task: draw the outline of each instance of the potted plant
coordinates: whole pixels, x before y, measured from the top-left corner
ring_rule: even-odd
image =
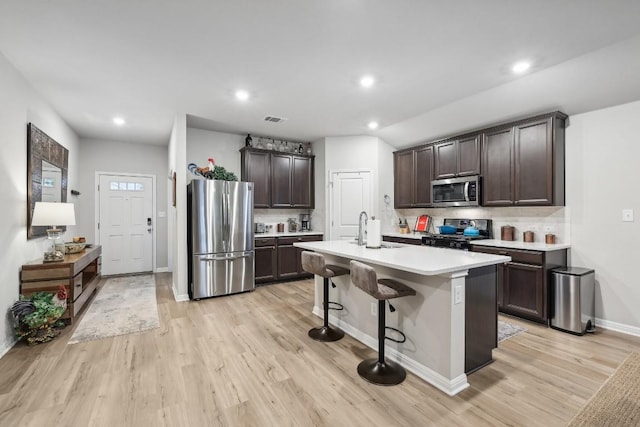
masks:
[[[20,299],[14,303],[11,309],[15,322],[15,328],[18,339],[25,339],[29,345],[33,345],[50,341],[60,334],[60,330],[66,325],[60,319],[66,310],[66,301],[67,295],[65,287],[62,285],[57,293],[43,292],[36,292],[27,297],[20,295]]]

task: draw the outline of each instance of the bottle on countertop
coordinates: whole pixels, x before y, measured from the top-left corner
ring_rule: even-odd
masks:
[[[252,145],[252,138],[250,134],[247,134],[247,137],[245,139],[245,146],[247,147],[251,147]]]

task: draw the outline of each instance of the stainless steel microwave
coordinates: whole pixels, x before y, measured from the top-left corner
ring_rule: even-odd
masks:
[[[449,207],[476,206],[480,206],[480,181],[481,179],[479,175],[471,176],[437,180],[432,180],[432,205],[435,207]]]

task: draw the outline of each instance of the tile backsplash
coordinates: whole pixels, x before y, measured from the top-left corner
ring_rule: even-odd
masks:
[[[488,208],[478,207],[476,208],[443,208],[421,209],[407,209],[395,210],[396,218],[392,227],[387,221],[382,232],[398,231],[398,218],[406,219],[409,227],[413,229],[417,216],[425,214],[430,215],[433,219],[434,232],[438,232],[437,226],[443,224],[446,218],[493,219],[493,238],[500,239],[501,226],[508,225],[515,227],[515,241],[523,241],[523,231],[534,231],[534,242],[545,242],[545,234],[555,234],[557,243],[570,243],[570,233],[569,210],[565,207],[518,207]]]
[[[294,218],[299,225],[300,221],[300,214],[311,214],[311,231],[323,231],[321,226],[323,219],[322,217],[318,215],[317,210],[299,209],[254,209],[254,222],[266,223],[264,225],[272,225],[274,231],[276,230],[276,226],[279,222],[285,224],[285,231],[288,226],[288,218]]]

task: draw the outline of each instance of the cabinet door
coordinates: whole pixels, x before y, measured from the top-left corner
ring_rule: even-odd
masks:
[[[415,207],[427,207],[431,206],[431,182],[433,179],[433,146],[420,148],[415,150],[415,171],[414,175],[415,195],[414,203]]]
[[[297,208],[308,208],[310,209],[314,207],[313,174],[313,163],[311,158],[292,156],[292,163],[293,167],[292,174],[292,181],[291,206]]]
[[[553,145],[552,118],[515,126],[515,203],[525,205],[553,205]]]
[[[412,207],[414,202],[414,190],[413,186],[414,180],[414,150],[410,151],[398,153],[394,153],[394,204],[395,208],[405,208]]]
[[[542,266],[528,264],[514,263],[512,262],[507,264],[504,272],[503,283],[503,301],[502,310],[506,312],[544,323],[547,319],[546,306],[545,302],[546,296],[543,273],[544,270]]]
[[[458,158],[458,176],[476,175],[480,174],[480,135],[476,135],[458,140],[457,144]]]
[[[263,247],[255,247],[255,280],[258,282],[266,282],[276,280],[277,266],[277,252],[275,246],[267,246]]]
[[[443,179],[455,177],[458,172],[458,164],[457,141],[446,141],[434,145],[434,164],[435,162],[434,173],[435,179]]]
[[[271,207],[276,208],[291,208],[292,171],[292,155],[275,154],[271,154]]]
[[[243,151],[243,161],[241,177],[242,181],[254,182],[254,207],[259,208],[270,208],[270,158],[269,153],[259,152]]]
[[[513,128],[509,127],[501,130],[484,133],[482,140],[482,169],[483,173],[482,182],[482,197],[484,206],[504,206],[513,204],[514,196],[512,181],[513,173]]]
[[[299,262],[298,260],[299,254],[297,248],[292,245],[280,245],[279,243],[278,248],[277,260],[278,268],[278,279],[296,278],[299,274],[298,269]]]

